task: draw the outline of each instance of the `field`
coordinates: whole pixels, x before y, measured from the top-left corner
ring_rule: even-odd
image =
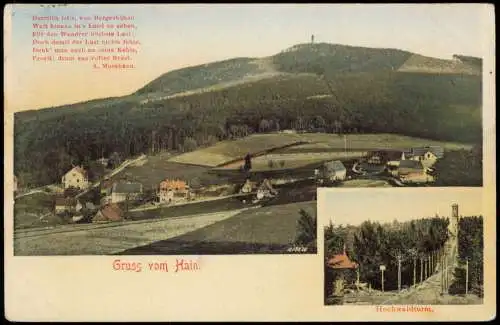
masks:
[[[165,153],[147,157],[147,161],[143,165],[128,167],[123,171],[112,177],[112,181],[121,180],[125,180],[139,182],[144,185],[144,189],[150,189],[154,186],[158,186],[161,181],[167,178],[172,179],[179,179],[186,180],[189,182],[198,182],[204,185],[213,185],[221,182],[220,178],[213,174],[207,173],[209,168],[201,166],[189,165],[176,163],[169,160],[171,156]]]
[[[52,195],[45,193],[35,193],[35,194],[24,196],[16,200],[14,206],[14,229],[19,229],[33,227],[51,226],[53,225],[64,224],[64,221],[60,218],[53,215],[52,213],[54,206],[54,199]]]
[[[242,210],[228,211],[195,215],[157,220],[118,222],[99,224],[88,224],[70,227],[63,227],[62,231],[33,231],[21,232],[14,235],[14,254],[23,256],[46,255],[105,255],[112,254],[135,247],[152,243],[181,235],[224,219],[232,217]]]
[[[172,158],[168,161],[172,162],[214,167],[230,162],[234,160],[241,159],[248,153],[253,155],[270,150],[294,144],[300,142],[300,136],[296,134],[280,134],[255,134],[241,139],[225,141],[222,141],[213,146],[187,153]]]
[[[471,145],[453,142],[437,141],[407,136],[392,134],[354,134],[343,136],[339,136],[334,134],[316,133],[300,134],[300,140],[308,143],[298,145],[278,150],[277,153],[289,153],[335,151],[344,150],[346,145],[348,151],[364,151],[378,149],[404,149],[412,147],[425,146],[442,146],[447,150],[470,149]]]
[[[300,208],[304,209],[315,217],[316,213],[316,201],[311,201],[272,206],[246,210],[232,217],[180,236],[148,245],[127,250],[119,253],[125,255],[152,255],[175,254],[233,254],[256,253],[282,253],[293,244],[296,234]]]
[[[383,149],[403,149],[418,146],[425,146],[436,145],[443,146],[446,150],[471,149],[471,145],[451,142],[436,141],[392,134],[359,134],[340,136],[335,134],[317,133],[300,133],[296,134],[280,133],[270,133],[253,135],[241,139],[229,141],[223,141],[213,146],[176,156],[169,159],[170,162],[214,167],[218,166],[230,169],[236,169],[243,165],[243,159],[246,154],[259,155],[252,159],[252,167],[259,170],[268,170],[268,160],[285,160],[289,168],[297,168],[309,163],[332,159],[342,159],[345,155],[344,150],[347,146],[347,154],[350,158],[361,155],[368,150]],[[312,152],[316,155],[305,155]]]

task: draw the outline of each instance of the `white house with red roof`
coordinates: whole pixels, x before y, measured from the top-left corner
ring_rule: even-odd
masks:
[[[87,189],[89,186],[88,174],[81,166],[78,166],[74,167],[69,171],[62,177],[62,183],[65,189],[72,187],[82,189]]]

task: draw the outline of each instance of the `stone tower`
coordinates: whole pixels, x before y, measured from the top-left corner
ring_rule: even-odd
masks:
[[[311,35],[311,44],[314,44],[314,35]]]
[[[458,208],[458,204],[453,204],[452,207],[452,212],[450,222],[450,226],[449,228],[452,235],[456,236],[458,235],[458,223],[459,219]]]

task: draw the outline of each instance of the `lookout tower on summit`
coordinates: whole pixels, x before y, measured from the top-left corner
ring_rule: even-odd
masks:
[[[449,231],[454,238],[456,238],[458,234],[458,225],[460,217],[459,216],[458,208],[458,204],[453,204],[452,207],[452,212],[451,217],[449,220]]]
[[[314,44],[314,35],[311,35],[311,44]]]

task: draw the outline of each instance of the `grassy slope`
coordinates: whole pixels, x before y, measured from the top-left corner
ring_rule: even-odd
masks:
[[[125,170],[112,177],[112,181],[120,180],[124,180],[142,183],[145,189],[151,189],[152,186],[158,186],[161,181],[167,179],[181,179],[190,181],[196,178],[205,185],[214,184],[218,183],[219,178],[206,172],[210,169],[202,166],[198,166],[181,164],[169,161],[169,154],[159,154],[152,156],[148,156],[147,160],[142,166],[134,166],[126,168]]]
[[[257,64],[251,63],[255,60],[251,58],[236,58],[228,60],[190,67],[176,70],[166,73],[162,75],[137,91],[137,94],[160,92],[165,95],[170,95],[190,90],[212,86],[216,84],[232,81],[243,78],[249,74],[256,74],[266,72],[262,69]]]
[[[283,249],[292,244],[295,238],[300,209],[303,208],[312,215],[316,217],[316,201],[312,201],[265,207],[254,210],[248,210],[230,218],[175,238],[140,247],[122,252],[123,255],[152,254],[225,254],[258,253],[283,252]]]
[[[332,134],[316,133],[290,134],[274,133],[253,135],[242,139],[221,142],[213,146],[177,156],[169,160],[172,162],[216,166],[236,159],[243,158],[246,153],[254,153],[279,147],[297,142],[312,142],[305,144],[300,144],[277,150],[270,155],[254,158],[255,163],[264,168],[268,159],[274,159],[276,155],[297,154],[292,160],[302,160],[307,161],[314,160],[314,157],[302,157],[301,153],[323,152],[327,149],[340,149],[344,150],[344,137]],[[449,150],[464,148],[470,148],[470,145],[451,142],[437,141],[391,134],[353,134],[346,137],[350,151],[357,149],[361,150],[398,148],[403,149],[414,146],[439,145]],[[238,168],[241,162],[237,162],[230,167]],[[282,160],[290,160],[288,156],[282,156]],[[336,158],[336,152],[331,152],[332,158]],[[323,160],[322,156],[316,159]]]
[[[64,224],[63,220],[51,214],[47,216],[42,220],[40,220],[40,216],[53,212],[54,206],[54,197],[45,193],[37,193],[25,196],[15,200],[14,209],[14,229],[19,229],[23,228],[47,226],[62,224]]]
[[[253,154],[267,150],[292,144],[300,141],[300,136],[295,134],[256,134],[241,139],[225,141],[220,142],[213,146],[180,155],[169,160],[173,162],[212,166],[216,166],[238,158],[242,158],[248,153]]]

